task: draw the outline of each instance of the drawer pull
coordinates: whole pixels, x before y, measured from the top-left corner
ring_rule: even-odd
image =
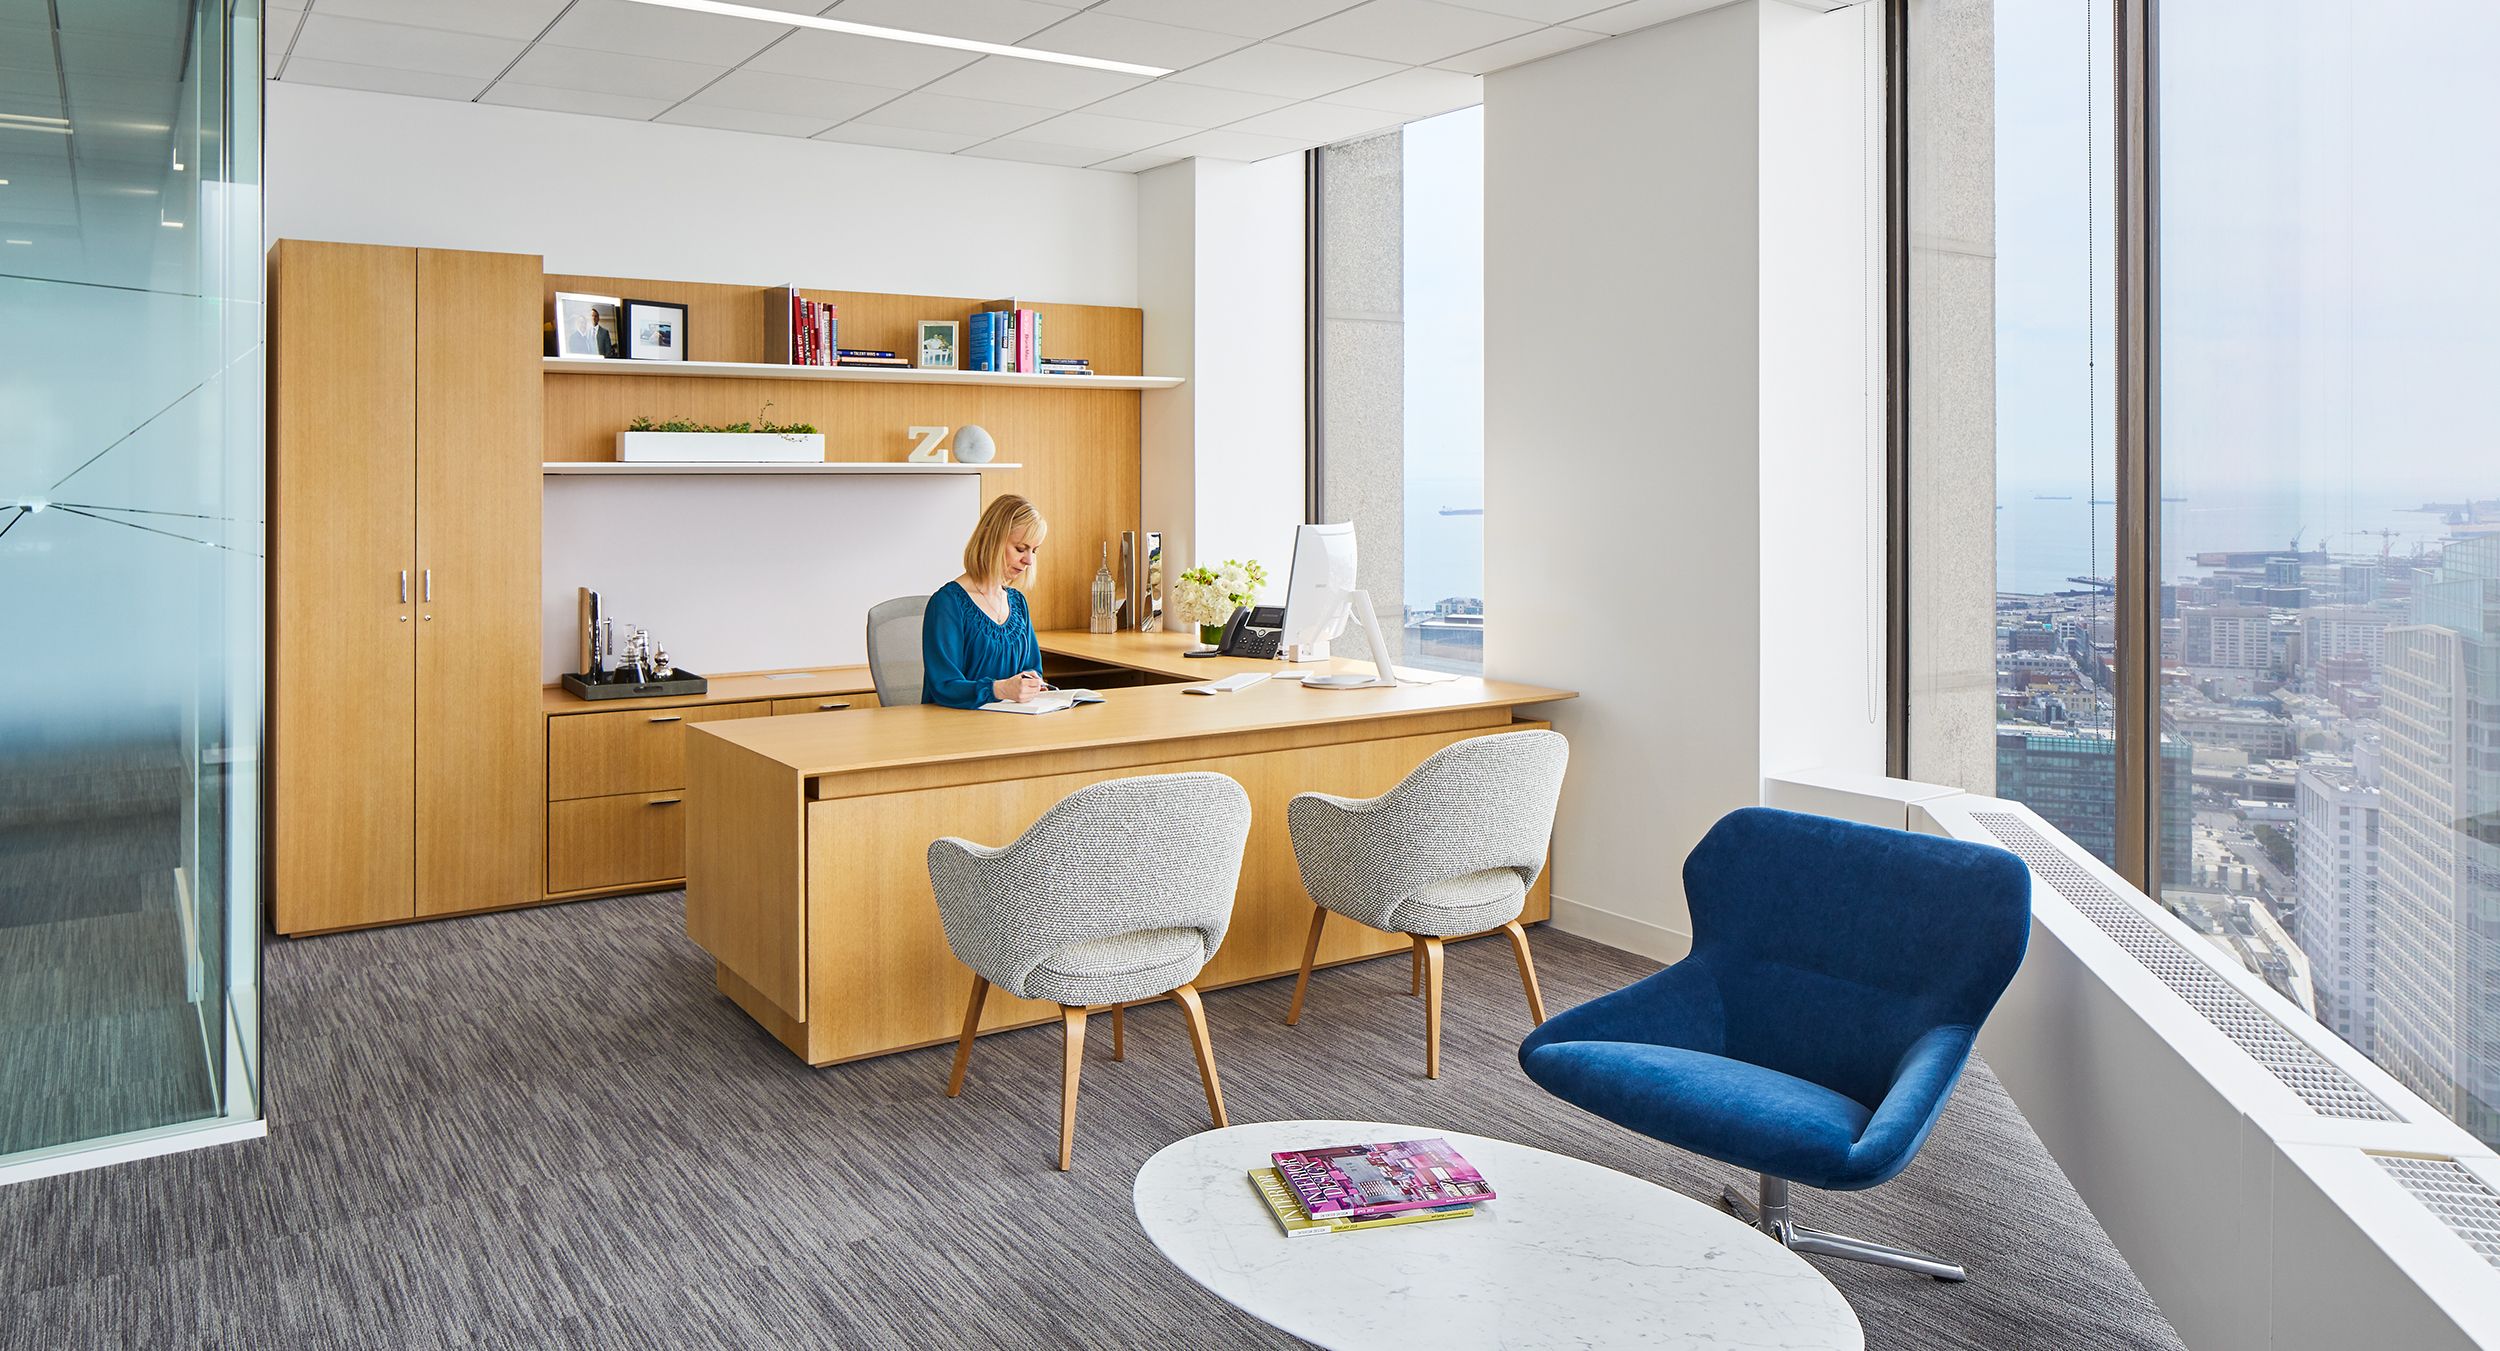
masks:
[[[650,722],[657,723],[676,722],[682,720],[682,715],[656,715],[649,718]]]
[[[852,705],[847,702],[828,702],[818,704],[819,711],[828,711],[849,709]]]
[[[648,800],[647,805],[655,807],[680,804],[684,799],[678,797],[669,797],[671,798],[654,799]]]

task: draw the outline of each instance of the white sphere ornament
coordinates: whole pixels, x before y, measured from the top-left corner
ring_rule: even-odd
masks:
[[[997,450],[994,439],[985,429],[977,425],[966,425],[955,432],[952,449],[957,462],[968,464],[985,464],[994,460]]]

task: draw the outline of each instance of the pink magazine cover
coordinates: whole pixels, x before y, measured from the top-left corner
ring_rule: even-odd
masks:
[[[1369,1217],[1416,1209],[1464,1205],[1494,1198],[1495,1192],[1447,1141],[1438,1137],[1419,1140],[1340,1146],[1274,1153],[1273,1161],[1312,1219]]]

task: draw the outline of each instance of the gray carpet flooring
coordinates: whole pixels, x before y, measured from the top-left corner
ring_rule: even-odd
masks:
[[[1209,1297],[1163,1262],[1133,1223],[1129,1179],[1153,1150],[1207,1124],[1185,1032],[1169,1004],[1132,1012],[1125,1064],[1090,1045],[1073,1174],[1054,1171],[1057,1030],[1043,1027],[982,1038],[964,1097],[944,1099],[944,1049],[819,1070],[802,1066],[712,990],[710,961],[681,935],[681,897],[671,892],[270,945],[264,986],[270,1138],[0,1189],[0,1347],[152,1347],[1259,1347],[1297,1344]],[[1866,1194],[1799,1193],[1804,1222],[1932,1249],[1967,1261],[1974,1279],[1962,1286],[1825,1262],[1878,1348],[2178,1348],[2176,1338],[1983,1065],[1975,1065],[1922,1157],[1896,1181]],[[1302,1027],[1281,1027],[1289,981],[1214,992],[1205,1000],[1234,1120],[1357,1116],[1435,1125],[1555,1148],[1703,1197],[1738,1174],[1584,1115],[1535,1089],[1513,1059],[1527,1017],[1506,946],[1496,937],[1452,947],[1443,1080],[1421,1078],[1421,1002],[1408,999],[1402,956],[1321,973]],[[1653,963],[1541,928],[1535,939],[1549,1005],[1563,1008],[1640,977]],[[1360,1263],[1360,1236],[1331,1241]]]

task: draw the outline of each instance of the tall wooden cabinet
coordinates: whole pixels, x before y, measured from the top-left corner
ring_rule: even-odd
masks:
[[[541,263],[535,256],[286,241],[272,250],[270,739],[272,912],[277,930],[300,934],[522,904],[542,894],[544,749],[538,672],[542,446]]]

